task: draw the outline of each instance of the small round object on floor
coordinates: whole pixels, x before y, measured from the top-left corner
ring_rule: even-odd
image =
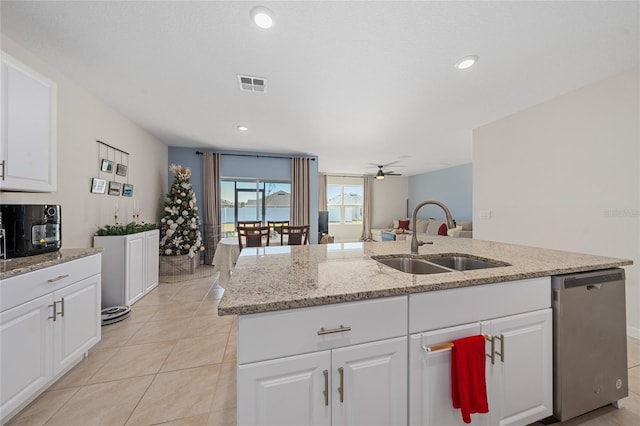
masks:
[[[131,310],[130,306],[126,305],[124,306],[117,306],[106,308],[101,311],[102,322],[102,326],[108,325],[117,322],[121,321],[125,319],[129,316]]]

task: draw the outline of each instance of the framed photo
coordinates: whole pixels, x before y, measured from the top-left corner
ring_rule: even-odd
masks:
[[[97,193],[104,194],[106,191],[106,185],[107,181],[103,179],[95,178],[93,178],[92,181],[91,192],[93,193]]]
[[[118,163],[116,169],[116,174],[120,176],[126,176],[127,172],[127,166],[123,164]]]
[[[113,161],[105,159],[102,159],[101,162],[101,171],[103,172],[112,173],[113,171]]]
[[[109,189],[108,194],[111,195],[119,196],[121,191],[121,183],[112,181],[110,181],[109,184]]]
[[[129,184],[123,184],[122,192],[122,196],[128,197],[132,197],[133,193],[133,185]]]

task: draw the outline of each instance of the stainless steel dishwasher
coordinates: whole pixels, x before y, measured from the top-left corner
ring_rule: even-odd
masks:
[[[611,403],[618,407],[619,400],[628,395],[626,322],[625,305],[625,273],[623,269],[612,269],[565,275],[552,277],[553,301],[554,355],[554,416],[557,420],[564,421]]]

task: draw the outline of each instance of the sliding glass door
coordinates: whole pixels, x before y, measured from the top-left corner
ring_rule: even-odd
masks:
[[[236,235],[236,226],[238,221],[260,220],[264,225],[268,221],[290,220],[290,200],[291,186],[290,182],[232,179],[221,179],[221,214],[222,236],[224,237]]]

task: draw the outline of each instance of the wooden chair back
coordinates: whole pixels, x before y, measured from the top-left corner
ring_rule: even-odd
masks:
[[[309,225],[303,225],[301,226],[288,226],[282,228],[284,234],[288,235],[288,245],[305,245],[308,243]]]
[[[267,221],[267,223],[268,227],[276,232],[280,235],[280,245],[283,245],[283,234],[282,230],[284,226],[289,226],[289,221]]]
[[[238,221],[237,224],[238,227],[242,226],[245,227],[258,227],[262,225],[262,222],[259,220],[254,220],[250,221]]]
[[[263,247],[263,241],[266,242],[265,246],[269,246],[269,236],[270,234],[268,226],[244,226],[238,225],[237,229],[238,233],[238,237],[239,247],[241,251],[245,247]]]

